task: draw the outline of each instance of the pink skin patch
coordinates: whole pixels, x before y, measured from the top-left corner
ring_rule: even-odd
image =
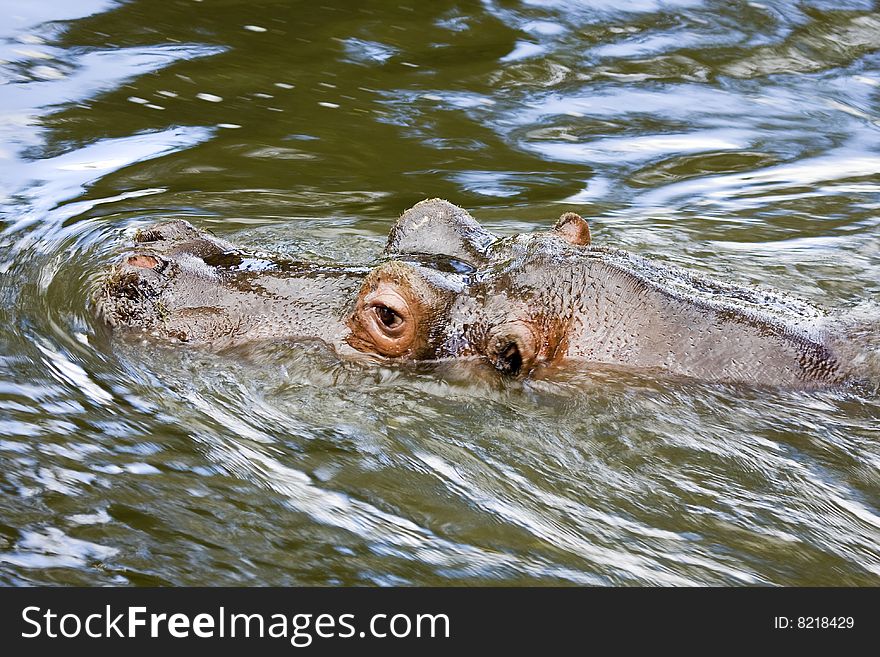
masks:
[[[129,265],[141,268],[152,269],[159,265],[159,260],[153,256],[147,255],[135,255],[128,258],[127,262]]]

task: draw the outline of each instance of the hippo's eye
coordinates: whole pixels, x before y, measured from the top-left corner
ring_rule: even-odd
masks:
[[[390,308],[384,305],[377,305],[375,308],[375,312],[379,320],[386,328],[393,329],[397,328],[403,323],[403,319],[400,315]]]
[[[415,310],[408,298],[410,292],[401,286],[380,280],[376,285],[370,285],[359,299],[349,324],[352,330],[352,345],[361,351],[372,352],[391,358],[396,358],[407,354],[415,342],[419,323]]]

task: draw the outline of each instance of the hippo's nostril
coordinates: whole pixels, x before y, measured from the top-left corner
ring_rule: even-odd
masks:
[[[537,347],[538,343],[534,331],[525,320],[513,320],[497,326],[490,330],[487,341],[485,354],[496,370],[505,375],[518,376],[529,373],[536,361],[538,354]]]
[[[516,342],[511,341],[499,349],[493,363],[495,368],[501,373],[516,376],[521,370],[523,361],[519,347]]]
[[[126,260],[127,264],[136,267],[147,269],[155,269],[160,263],[159,259],[150,255],[139,254],[131,256]]]

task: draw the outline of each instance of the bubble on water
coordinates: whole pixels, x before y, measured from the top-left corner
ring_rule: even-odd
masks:
[[[119,466],[114,464],[100,465],[102,464],[96,464],[91,467],[92,470],[106,474],[120,474],[125,471]]]
[[[0,561],[22,567],[38,569],[67,567],[72,568],[82,567],[88,562],[105,560],[114,556],[120,551],[116,548],[70,537],[58,528],[50,527],[41,532],[25,530],[21,532],[21,537],[16,546],[16,550],[0,555]]]
[[[477,94],[455,93],[447,93],[443,94],[431,93],[421,95],[421,98],[435,102],[443,102],[453,107],[461,109],[469,109],[481,106],[491,106],[497,104],[494,100]]]
[[[48,53],[31,49],[13,49],[14,53],[26,58],[35,59],[54,59],[53,55]]]
[[[135,96],[131,96],[126,99],[130,102],[138,104],[148,104],[149,102],[148,100],[140,97]]]
[[[49,468],[40,468],[34,479],[46,489],[53,492],[68,496],[76,495],[82,484],[88,485],[93,483],[95,479],[95,475],[90,473],[81,472],[61,467],[51,467]]]
[[[148,108],[156,110],[165,110],[165,107],[151,103],[148,103],[144,105],[147,109]]]
[[[293,89],[295,85],[283,82],[278,82],[274,83],[274,87],[275,86],[282,89]]]
[[[223,101],[222,97],[214,94],[206,93],[196,93],[196,98],[209,102],[218,103]]]
[[[500,61],[505,62],[515,61],[535,56],[544,52],[545,48],[539,44],[524,41],[516,42],[514,49],[506,55],[500,58]]]
[[[91,514],[75,514],[68,517],[68,519],[72,524],[81,525],[104,524],[112,521],[111,516],[104,510],[103,509]]]
[[[329,108],[339,108],[340,106],[339,104],[328,102],[318,102],[318,105]]]
[[[28,437],[37,436],[43,433],[43,429],[39,426],[33,423],[11,420],[0,420],[0,433],[7,436],[11,436]]]
[[[266,32],[268,29],[261,26],[255,25],[243,25],[243,29],[250,31],[259,33]]]
[[[852,77],[852,80],[861,83],[873,86],[880,86],[880,80],[866,76],[862,75],[856,75]]]
[[[64,73],[58,68],[46,65],[42,65],[32,68],[31,73],[36,77],[47,80],[60,79],[65,77]]]
[[[162,472],[157,468],[147,463],[140,462],[136,463],[131,463],[126,465],[124,469],[128,472],[134,474],[159,474]]]
[[[364,64],[377,63],[384,63],[398,52],[398,50],[385,44],[377,42],[351,38],[342,41],[350,59]]]
[[[37,35],[31,34],[22,34],[17,37],[17,40],[22,43],[35,44],[41,44],[45,43],[45,39]]]
[[[228,123],[221,123],[216,125],[218,128],[229,129],[237,129],[242,127],[242,126],[238,124]]]
[[[546,35],[557,35],[566,31],[566,28],[562,25],[558,23],[547,21],[532,21],[523,25],[523,30],[537,34]]]
[[[10,452],[22,453],[30,451],[30,447],[29,444],[0,439],[0,450]],[[11,426],[16,426],[12,424],[4,422],[0,422],[0,423],[6,430]],[[19,410],[27,411],[26,406]],[[40,432],[37,428],[35,435],[36,435]]]

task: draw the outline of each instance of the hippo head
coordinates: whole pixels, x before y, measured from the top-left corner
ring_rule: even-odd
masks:
[[[483,229],[465,210],[445,201],[434,199],[420,202],[401,216],[391,231],[385,248],[372,268],[299,262],[274,255],[247,253],[181,220],[158,223],[135,233],[134,244],[111,269],[97,297],[98,310],[111,326],[135,328],[155,336],[220,346],[264,338],[319,338],[346,356],[365,355],[400,360],[426,360],[482,356],[505,374],[527,373],[536,364],[558,357],[566,324],[543,298],[538,306],[539,289],[553,288],[552,279],[565,259],[588,249],[590,235],[586,222],[575,213],[565,213],[552,230],[500,239]]]
[[[587,222],[575,213],[565,213],[551,230],[499,239],[481,227],[465,210],[445,201],[434,199],[419,203],[402,215],[392,230],[379,264],[365,277],[347,324],[351,332],[347,341],[354,349],[390,358],[432,359],[483,356],[500,372],[515,375],[528,372],[537,364],[561,356],[566,331],[565,312],[553,313],[548,306],[538,307],[533,303],[540,292],[536,288],[550,286],[554,268],[545,265],[584,251],[591,241]]]

